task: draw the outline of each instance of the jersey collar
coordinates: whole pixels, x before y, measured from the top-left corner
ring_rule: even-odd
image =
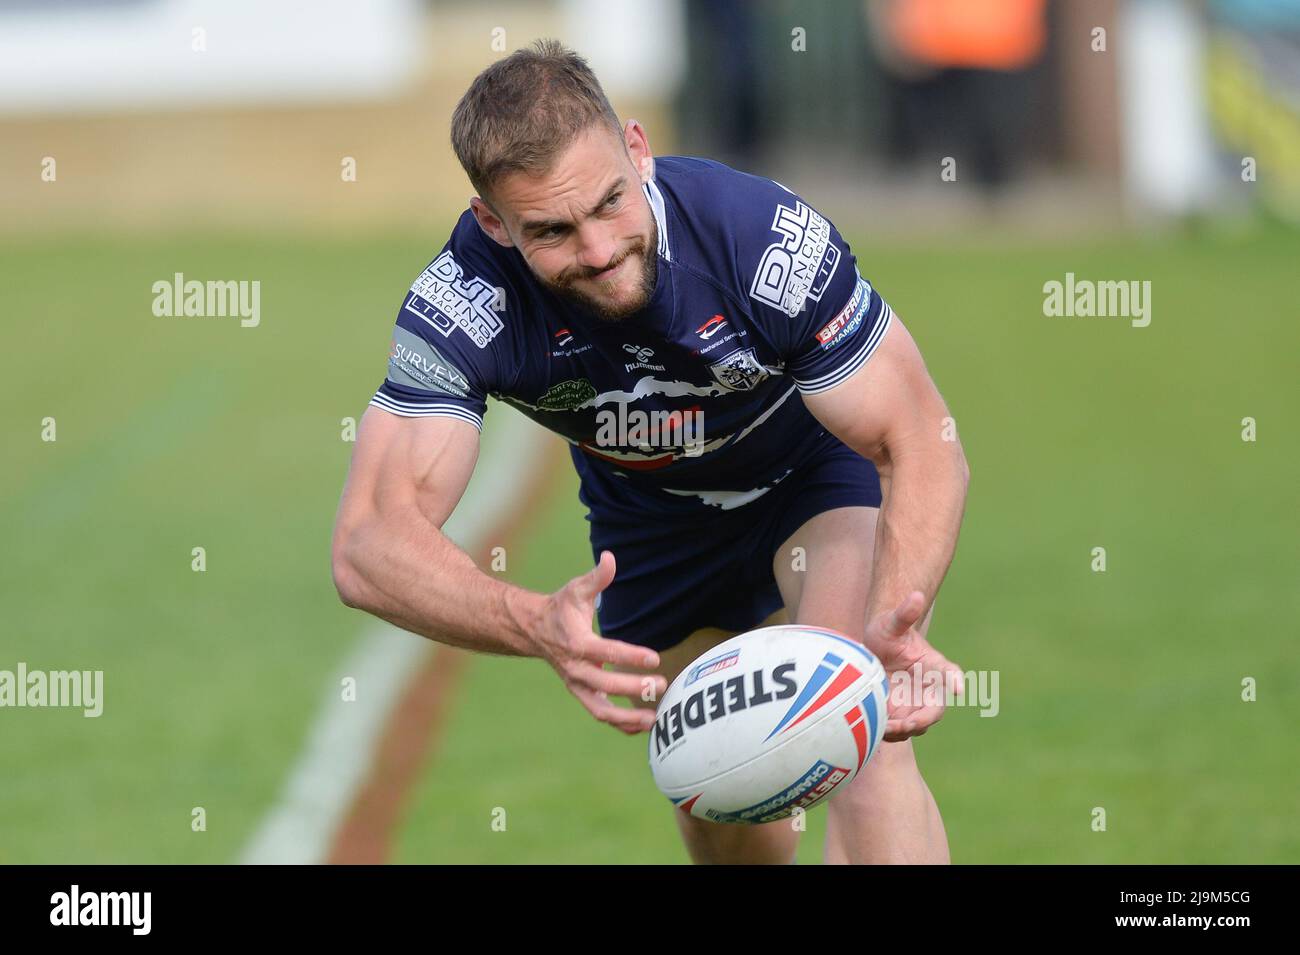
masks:
[[[672,261],[664,196],[655,182],[652,178],[643,184],[643,190],[650,204],[656,223],[658,234],[658,255],[667,261]]]

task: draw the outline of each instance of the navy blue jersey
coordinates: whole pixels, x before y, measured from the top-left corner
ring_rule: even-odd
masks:
[[[657,285],[645,309],[621,321],[602,320],[554,295],[534,278],[518,249],[502,247],[483,233],[469,209],[462,215],[448,243],[411,286],[397,317],[387,376],[371,403],[398,416],[454,416],[481,428],[488,394],[507,402],[569,442],[586,504],[608,515],[687,514],[713,508],[732,509],[758,497],[792,471],[824,430],[799,398],[836,387],[866,363],[889,328],[891,310],[860,272],[849,246],[826,218],[778,183],[703,158],[659,157],[653,180],[643,185],[659,232]]]

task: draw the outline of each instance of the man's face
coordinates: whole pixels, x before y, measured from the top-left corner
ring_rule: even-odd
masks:
[[[603,320],[618,321],[644,308],[653,292],[657,275],[657,231],[654,217],[641,187],[643,178],[636,165],[651,169],[649,155],[639,125],[628,123],[631,147],[605,127],[594,127],[579,136],[541,177],[518,173],[506,177],[492,190],[492,207],[501,218],[496,225],[509,236],[506,242],[485,223],[484,227],[499,243],[517,246],[536,278],[554,293],[589,310]]]

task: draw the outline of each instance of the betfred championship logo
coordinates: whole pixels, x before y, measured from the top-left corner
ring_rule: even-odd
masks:
[[[712,821],[719,822],[759,824],[787,817],[794,809],[808,807],[818,802],[850,776],[850,770],[832,765],[819,759],[802,777],[780,792],[752,806],[729,812],[710,809],[705,812]]]
[[[853,295],[844,308],[821,329],[814,335],[823,350],[829,350],[849,336],[859,327],[870,303],[871,285],[859,276]]]

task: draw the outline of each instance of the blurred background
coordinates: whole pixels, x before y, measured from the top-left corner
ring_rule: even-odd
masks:
[[[996,719],[959,707],[915,746],[959,862],[1294,862],[1300,856],[1294,740],[1300,670],[1292,646],[1300,619],[1296,354],[1300,341],[1300,0],[567,0],[563,2],[145,0],[0,0],[0,266],[4,467],[0,472],[0,670],[103,670],[104,710],[0,707],[0,862],[685,862],[675,826],[646,769],[644,744],[593,722],[541,662],[468,656],[386,627],[339,604],[329,578],[329,532],[360,415],[383,375],[390,327],[409,283],[439,251],[472,191],[449,146],[450,111],[479,70],[538,37],[555,36],[588,58],[621,117],[641,120],[657,153],[710,156],[789,185],[840,227],[866,275],[907,322],[956,418],[975,474],[962,538],[930,638],[964,668],[999,671],[1002,698]],[[493,574],[547,592],[590,567],[585,521],[563,442],[493,403],[475,480],[447,530]],[[1068,279],[1149,283],[1149,324],[1048,314],[1045,285]],[[155,283],[186,279],[260,283],[260,320],[155,314]],[[818,862],[824,813],[811,813],[800,861]]]

